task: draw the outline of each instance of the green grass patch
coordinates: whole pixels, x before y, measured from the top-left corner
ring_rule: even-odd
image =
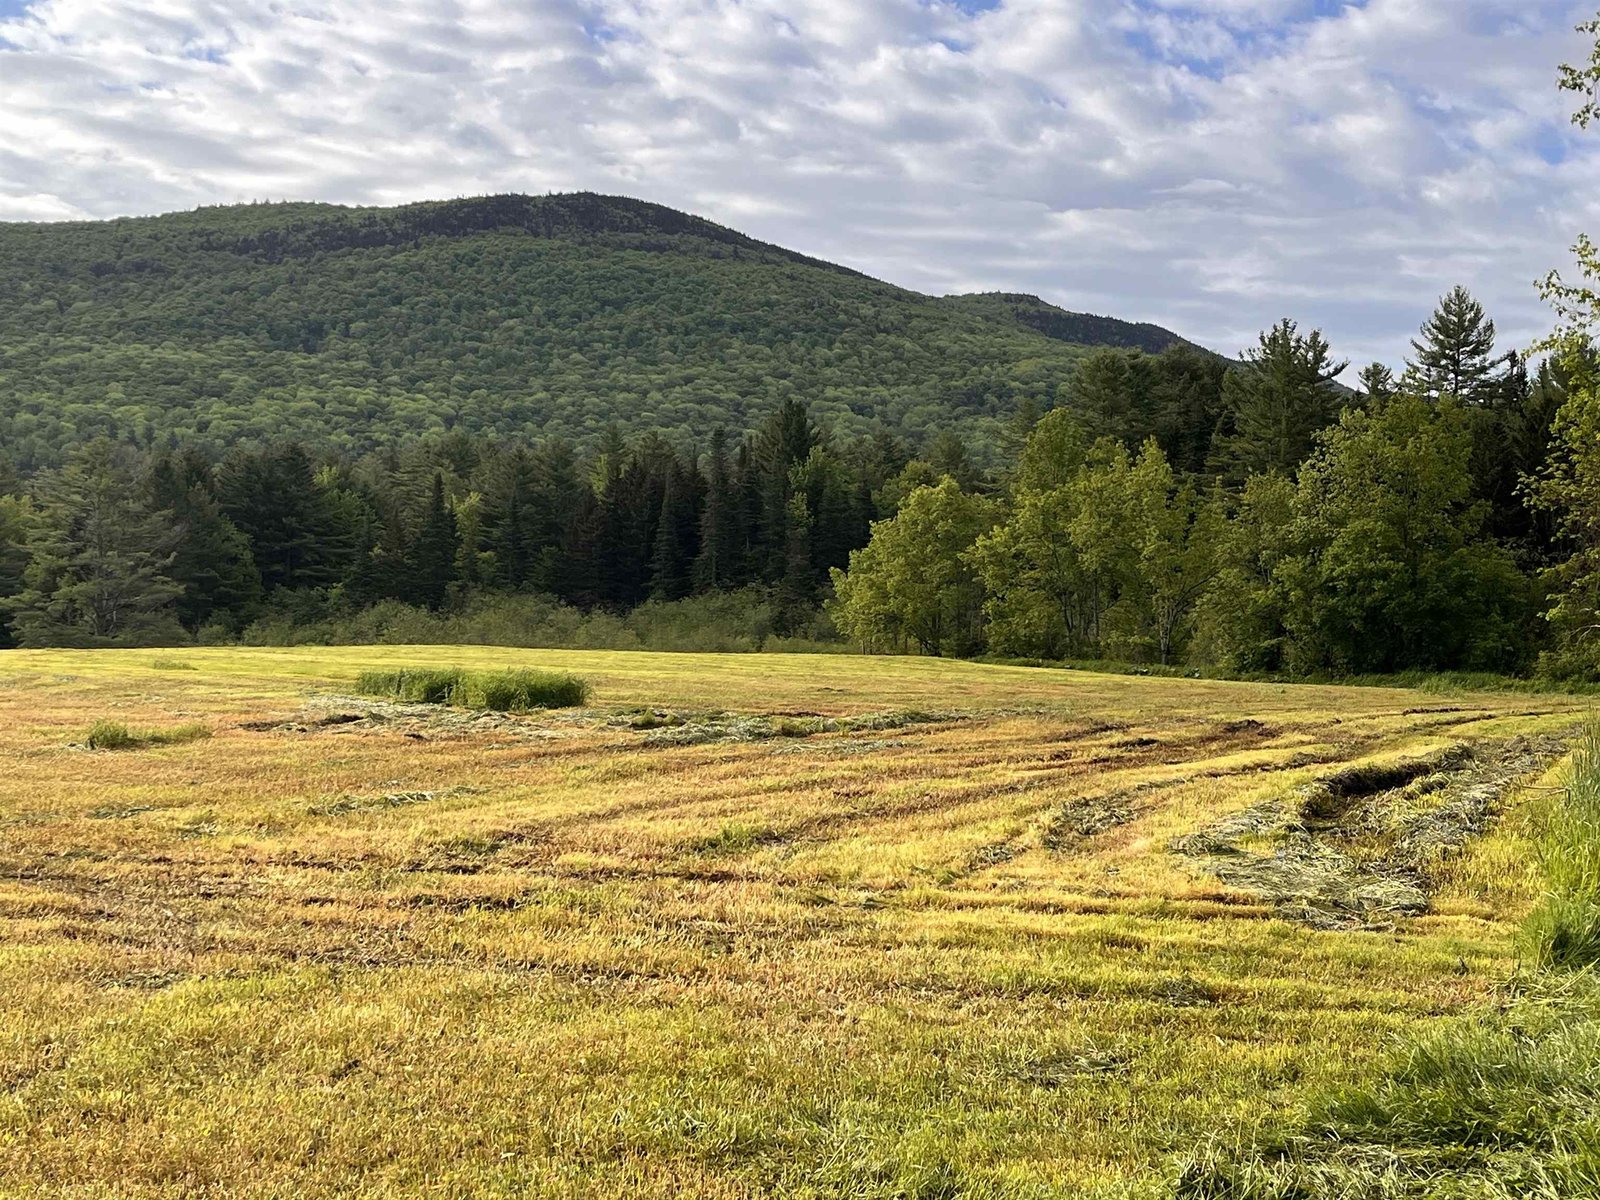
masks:
[[[156,658],[151,664],[152,669],[171,671],[194,671],[198,669],[193,663],[186,660],[171,658]]]
[[[356,690],[362,694],[388,697],[405,702],[449,705],[481,710],[517,712],[582,706],[590,696],[587,682],[571,674],[522,669],[495,671],[466,671],[458,668],[363,671],[356,681]]]
[[[211,736],[211,729],[202,723],[188,723],[164,730],[148,729],[133,729],[121,722],[103,719],[91,726],[82,739],[82,743],[90,749],[106,751],[139,749],[153,746],[177,744],[205,739]]]

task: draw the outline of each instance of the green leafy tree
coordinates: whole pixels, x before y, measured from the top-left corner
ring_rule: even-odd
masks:
[[[1285,617],[1287,602],[1280,566],[1295,549],[1295,484],[1282,474],[1253,475],[1246,483],[1226,524],[1218,531],[1215,558],[1215,574],[1197,609],[1196,657],[1237,671],[1277,671],[1284,668],[1287,659]]]
[[[1453,396],[1434,402],[1403,394],[1376,412],[1348,410],[1302,471],[1295,503],[1295,551],[1279,564],[1276,577],[1285,589],[1290,668],[1301,671],[1389,672],[1412,668],[1515,669],[1527,658],[1531,592],[1509,555],[1482,535],[1488,506],[1475,498],[1470,464],[1472,441],[1467,412]]]
[[[1040,420],[1023,448],[1016,473],[1015,488],[1018,493],[1042,493],[1066,486],[1075,479],[1085,463],[1089,452],[1089,441],[1078,418],[1066,409],[1056,409]]]
[[[1192,480],[1179,478],[1154,439],[1149,440],[1129,472],[1127,496],[1128,534],[1137,552],[1134,581],[1129,593],[1136,597],[1137,631],[1131,643],[1142,652],[1148,646],[1161,664],[1169,664],[1189,643],[1197,607],[1218,570],[1218,547],[1225,518],[1221,497],[1201,498]]]
[[[977,541],[970,559],[984,587],[990,646],[998,653],[1032,657],[1059,658],[1092,652],[1097,638],[1100,597],[1082,559],[1071,528],[1082,507],[1081,488],[1074,479],[1052,488],[1020,491],[1007,520]]]
[[[1547,576],[1554,601],[1545,614],[1557,641],[1542,663],[1552,673],[1600,678],[1600,379],[1593,333],[1600,324],[1600,249],[1588,234],[1580,234],[1573,248],[1580,280],[1571,283],[1554,270],[1541,283],[1541,292],[1556,312],[1556,329],[1536,348],[1547,351],[1561,379],[1561,401],[1552,423],[1545,461],[1526,483],[1524,493],[1535,511],[1551,521],[1565,555]],[[1586,64],[1561,66],[1560,88],[1581,98],[1572,123],[1586,130],[1600,109],[1600,17],[1577,26],[1591,40],[1593,49]]]
[[[848,570],[833,569],[835,597],[827,606],[838,628],[870,648],[889,649],[910,643],[929,655],[973,653],[982,645],[982,587],[967,555],[976,541],[994,523],[994,502],[965,492],[948,476],[935,486],[919,488],[907,497],[895,517],[874,523],[868,546],[851,553]]]

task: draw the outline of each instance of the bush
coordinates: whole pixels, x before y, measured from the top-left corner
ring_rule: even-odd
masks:
[[[469,672],[458,668],[432,669],[373,670],[361,673],[355,684],[360,694],[385,696],[407,702],[451,705],[491,711],[519,711],[580,706],[588,700],[589,686],[583,679],[567,674],[524,669],[478,672]]]

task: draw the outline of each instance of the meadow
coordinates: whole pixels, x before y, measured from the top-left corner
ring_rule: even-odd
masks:
[[[1202,1145],[1227,1145],[1328,1087],[1365,1078],[1390,1044],[1492,1002],[1516,968],[1516,928],[1539,894],[1529,815],[1589,703],[1570,696],[1175,680],[915,659],[549,651],[432,647],[7,652],[0,681],[0,1196],[1155,1197],[1171,1193],[1171,1163]],[[409,668],[572,673],[590,685],[584,707],[519,714],[397,702],[355,692],[361,673]],[[90,749],[88,731],[106,721],[130,731],[116,749]]]

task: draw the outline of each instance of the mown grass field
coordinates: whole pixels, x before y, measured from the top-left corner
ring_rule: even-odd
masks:
[[[1209,1137],[1245,1130],[1319,1086],[1362,1077],[1392,1038],[1485,1001],[1512,970],[1514,928],[1538,889],[1521,825],[1526,793],[1588,708],[1573,698],[1162,680],[904,659],[671,655],[425,648],[9,652],[0,663],[0,1191],[5,1196],[669,1196],[924,1197],[1161,1196],[1171,1159]],[[349,694],[359,671],[409,665],[572,670],[594,685],[587,709],[514,716],[390,705]],[[212,736],[103,752],[81,746],[87,728],[105,718],[147,731],[202,724]],[[1349,765],[1424,764],[1382,781],[1385,808],[1361,808]],[[1464,842],[1450,830],[1488,814],[1488,833]]]

